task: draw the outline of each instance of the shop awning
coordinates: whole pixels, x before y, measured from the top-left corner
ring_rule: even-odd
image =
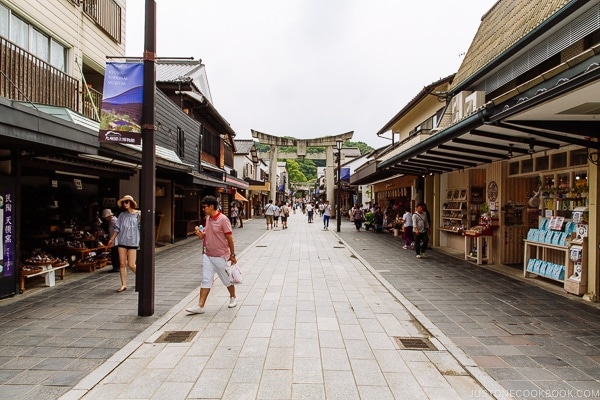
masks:
[[[53,152],[59,154],[76,153],[98,154],[98,131],[94,129],[94,122],[64,107],[56,107],[9,100],[0,97],[0,124],[2,128],[0,139],[4,148],[40,153],[46,153]]]
[[[158,166],[178,171],[191,172],[193,165],[184,162],[179,158],[175,152],[171,150],[155,144],[156,164]],[[102,143],[101,148],[109,149],[119,153],[124,154],[141,163],[142,145],[125,144],[117,143]]]
[[[248,189],[249,187],[249,183],[244,180],[243,180],[227,175],[225,178],[226,183],[233,187],[240,189]]]
[[[600,90],[600,55],[596,55],[580,65],[569,69],[540,84],[524,89],[518,88],[490,102],[473,114],[440,131],[422,139],[414,138],[415,142],[408,143],[380,158],[376,167],[370,166],[358,177],[353,177],[351,184],[371,183],[396,174],[420,176],[444,173],[469,168],[515,157],[570,145],[576,145],[589,148],[598,148],[600,122],[597,118],[600,107],[596,97]]]
[[[192,179],[192,184],[220,188],[227,188],[228,185],[223,181],[218,180],[212,177],[193,171],[188,174]]]
[[[237,192],[235,194],[235,200],[239,201],[248,202],[248,201],[244,196]]]
[[[264,182],[264,184],[262,185],[249,185],[248,189],[254,191],[259,191],[257,192],[264,191],[270,191],[270,182]]]

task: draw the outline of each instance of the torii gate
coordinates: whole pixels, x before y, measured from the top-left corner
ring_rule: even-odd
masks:
[[[311,139],[300,139],[279,137],[252,130],[252,138],[258,139],[260,143],[270,145],[270,155],[269,153],[270,168],[269,175],[271,184],[269,198],[275,202],[276,196],[276,186],[278,146],[295,146],[297,150],[296,154],[298,158],[305,158],[307,147],[326,147],[326,163],[325,174],[327,194],[327,198],[332,206],[332,209],[337,209],[337,204],[335,204],[334,187],[334,171],[336,167],[334,161],[334,149],[338,140],[346,141],[352,139],[353,131],[348,132],[337,135]]]

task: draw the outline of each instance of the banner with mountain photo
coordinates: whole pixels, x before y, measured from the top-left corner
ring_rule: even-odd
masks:
[[[103,95],[100,117],[100,127],[99,142],[141,144],[141,125],[143,102],[143,87],[144,67],[142,63],[107,62],[105,71]]]

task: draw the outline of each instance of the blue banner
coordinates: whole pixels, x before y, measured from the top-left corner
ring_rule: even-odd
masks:
[[[349,182],[350,178],[350,168],[341,168],[340,171],[340,179],[343,181],[345,181]]]
[[[109,62],[106,66],[104,82],[103,96],[100,117],[100,127],[99,142],[141,144],[141,126],[143,102],[143,87],[144,69],[142,63],[123,63]]]

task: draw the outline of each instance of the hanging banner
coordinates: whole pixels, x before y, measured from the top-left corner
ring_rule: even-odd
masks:
[[[143,85],[144,69],[142,63],[125,63],[109,62],[106,66],[103,95],[100,118],[100,127],[99,142],[105,142],[116,143],[141,144],[141,128],[143,97]]]
[[[0,193],[0,219],[2,223],[0,227],[0,231],[1,235],[0,240],[0,277],[12,277],[15,273],[15,268],[13,248],[14,241],[13,218],[13,198],[12,191],[4,188]]]
[[[350,168],[341,168],[340,170],[341,180],[344,181],[349,182],[350,178]]]

